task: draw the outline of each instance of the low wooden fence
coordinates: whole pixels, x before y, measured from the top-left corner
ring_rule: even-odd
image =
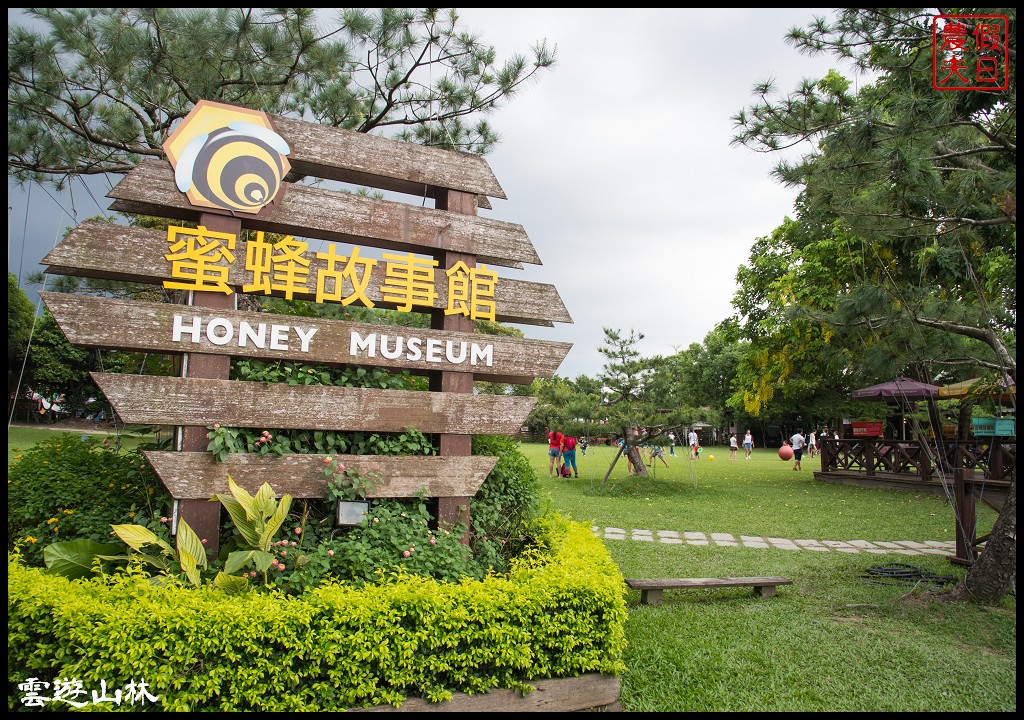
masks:
[[[820,441],[822,473],[848,471],[862,474],[867,477],[883,477],[887,475],[912,475],[923,481],[937,480],[940,475],[951,476],[956,469],[973,469],[986,480],[1010,482],[1015,477],[1016,463],[1016,441],[980,439],[971,443],[945,442],[940,446],[928,446],[916,441],[899,441],[880,439],[848,438],[846,439]]]

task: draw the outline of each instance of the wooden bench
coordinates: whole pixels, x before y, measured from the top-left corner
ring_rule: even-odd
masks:
[[[663,590],[668,589],[695,588],[742,587],[753,587],[754,593],[764,597],[771,597],[775,595],[777,585],[792,585],[792,579],[777,577],[738,577],[714,578],[625,579],[629,588],[641,590],[641,604],[659,605],[661,601]]]

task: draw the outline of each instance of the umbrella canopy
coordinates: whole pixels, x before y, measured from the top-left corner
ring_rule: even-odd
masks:
[[[983,378],[975,378],[940,387],[938,391],[938,397],[949,399],[961,399],[971,393],[977,383],[981,382]],[[1005,402],[1015,400],[1015,382],[1007,375],[1001,383],[1002,389],[991,388],[987,394],[998,402]]]
[[[939,386],[919,382],[902,376],[891,381],[852,391],[850,396],[854,399],[891,401],[896,402],[902,400],[914,400],[938,397]]]

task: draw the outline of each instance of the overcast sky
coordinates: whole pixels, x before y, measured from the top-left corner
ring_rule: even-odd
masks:
[[[735,131],[730,117],[754,101],[753,85],[770,77],[787,93],[806,77],[819,78],[835,65],[830,57],[804,57],[782,39],[790,26],[807,24],[824,9],[475,9],[461,9],[462,22],[496,48],[500,62],[543,38],[557,47],[557,64],[490,119],[501,139],[487,160],[507,196],[479,214],[523,225],[544,265],[519,271],[499,267],[499,275],[555,284],[574,321],[551,328],[520,326],[529,338],[570,341],[575,345],[559,369],[561,376],[596,375],[603,369],[602,328],[644,333],[642,355],[666,355],[700,342],[716,324],[731,314],[737,268],[747,260],[754,239],[769,234],[791,212],[795,194],[769,178],[770,169],[779,158],[728,144]],[[9,189],[9,270],[22,276],[41,269],[39,262],[63,231],[108,207],[105,183],[94,183],[91,195],[82,188],[56,206],[43,186]]]

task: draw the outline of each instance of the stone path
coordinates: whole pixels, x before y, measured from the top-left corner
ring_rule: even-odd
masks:
[[[603,528],[593,526],[595,535],[606,540],[630,540],[644,542],[658,542],[668,544],[708,545],[757,548],[772,548],[784,550],[830,552],[911,555],[935,554],[949,556],[955,556],[955,541],[881,541],[849,540],[845,541],[805,539],[790,539],[741,535],[737,537],[728,533],[681,532],[665,530],[653,531],[645,529],[626,529],[610,527]]]

